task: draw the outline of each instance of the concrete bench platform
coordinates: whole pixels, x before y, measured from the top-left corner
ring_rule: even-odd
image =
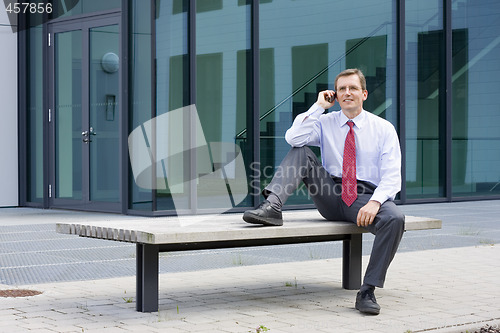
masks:
[[[137,256],[137,272],[136,281],[137,311],[146,312],[158,311],[159,281],[159,252],[243,247],[333,241],[343,241],[343,258],[342,287],[351,290],[358,289],[361,284],[362,235],[366,230],[348,222],[337,222],[327,221],[315,210],[302,210],[283,212],[284,225],[280,227],[266,227],[245,223],[241,218],[242,214],[202,215],[192,216],[145,218],[124,221],[87,221],[80,223],[56,223],[57,233],[70,234],[92,238],[135,243]],[[441,229],[441,220],[421,217],[405,216],[405,231],[418,230]]]

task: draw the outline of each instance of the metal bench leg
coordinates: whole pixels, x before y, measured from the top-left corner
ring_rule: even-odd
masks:
[[[136,310],[142,312],[154,312],[158,311],[159,293],[159,249],[157,245],[145,244],[138,243],[136,247],[136,261],[137,265],[136,280]]]
[[[352,234],[349,239],[343,241],[343,270],[342,285],[344,289],[353,290],[359,289],[361,285],[362,252],[362,234]]]

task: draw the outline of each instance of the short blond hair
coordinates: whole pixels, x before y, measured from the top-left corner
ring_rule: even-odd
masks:
[[[351,69],[347,69],[338,74],[336,78],[335,79],[334,85],[334,89],[337,90],[337,82],[340,77],[343,77],[353,75],[357,75],[359,78],[362,90],[364,91],[367,90],[366,87],[366,79],[363,73],[359,69],[355,68]]]

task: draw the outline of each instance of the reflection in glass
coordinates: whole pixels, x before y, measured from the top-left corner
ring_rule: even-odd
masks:
[[[55,173],[56,187],[55,198],[61,198],[82,199],[82,91],[81,87],[82,75],[82,34],[80,30],[56,33],[55,50],[55,139],[56,144],[55,151]]]
[[[236,2],[231,0],[216,2],[222,4],[221,8],[212,8],[208,11],[202,5],[209,1],[198,1],[196,18],[196,105],[206,141],[210,144],[219,142],[232,144],[236,148],[229,152],[224,149],[212,149],[197,152],[195,165],[196,193],[197,208],[202,209],[221,207],[230,193],[231,189],[225,186],[219,187],[221,177],[225,177],[230,180],[242,180],[244,184],[239,184],[237,188],[246,187],[245,170],[241,170],[234,165],[225,169],[225,175],[220,175],[221,166],[229,163],[240,154],[234,142],[245,152],[251,146],[248,137],[247,115],[252,113],[252,104],[248,94],[252,90],[249,81],[251,77],[250,36],[250,5],[238,6]],[[245,135],[236,136],[244,130]],[[248,203],[244,202],[239,205],[248,206]],[[246,163],[250,164],[247,158]],[[239,201],[233,204],[238,205]]]
[[[458,6],[453,6],[452,17],[453,32],[452,119],[452,191],[454,196],[487,196],[500,194],[500,121],[498,103],[498,92],[500,88],[500,69],[498,57],[500,53],[500,37],[498,33],[498,22],[500,22],[500,3],[496,1],[488,1],[480,2],[468,0],[460,1]]]
[[[90,201],[120,202],[119,183],[120,179],[119,132],[119,120],[120,112],[119,103],[119,29],[118,25],[101,27],[91,28],[89,32],[90,61],[89,68],[89,125],[90,137],[92,141],[89,145],[90,153],[89,161],[90,165]]]
[[[306,111],[316,101],[318,92],[325,89],[333,89],[334,80],[337,74],[347,68],[360,68],[367,78],[368,99],[364,105],[365,109],[387,119],[397,126],[395,39],[394,32],[394,1],[378,1],[374,3],[366,1],[364,5],[353,10],[350,3],[335,2],[334,10],[324,10],[332,7],[332,1],[322,0],[313,0],[305,2],[277,0],[260,5],[260,98],[260,115],[261,179],[263,186],[270,181],[274,171],[291,147],[284,140],[285,131],[290,127],[295,116]],[[287,205],[312,203],[303,188],[299,188],[296,194],[288,199]],[[339,110],[338,104],[331,109]]]
[[[129,64],[129,132],[148,121],[153,117],[152,112],[152,76],[153,70],[151,58],[152,43],[151,26],[151,1],[133,0],[130,4],[131,12],[129,32],[130,30],[130,43],[129,47],[130,53]],[[150,188],[140,188],[135,182],[130,181],[129,192],[130,190],[130,197],[129,208],[136,210],[153,211],[153,194]]]
[[[445,110],[443,101],[445,76],[443,63],[444,51],[444,36],[442,19],[443,15],[442,1],[434,0],[427,0],[423,1],[406,1],[406,103],[406,180],[407,198],[413,198],[440,197],[444,196],[444,183],[445,179],[444,170],[445,165],[444,161],[445,155],[444,145],[445,141]]]
[[[44,197],[43,184],[43,149],[44,145],[43,126],[44,122],[43,101],[43,70],[42,42],[43,30],[41,26],[31,27],[27,32],[29,41],[29,47],[27,57],[27,83],[28,87],[27,112],[27,161],[26,165],[27,169],[27,202],[42,202]]]
[[[177,118],[174,114],[164,115],[189,105],[189,64],[187,52],[187,14],[188,0],[164,0],[156,2],[155,13],[156,61],[156,119],[170,119],[170,121],[154,121],[152,130],[156,132],[152,141],[152,149],[155,149],[155,156],[169,156],[177,152],[188,149],[189,136],[185,129],[189,128],[189,117],[177,112]],[[156,175],[155,180],[155,205],[154,210],[185,210],[190,208],[189,190],[190,162],[189,156],[181,153],[178,158],[160,160],[153,171]],[[177,199],[174,204],[173,196]]]
[[[51,15],[52,18],[66,17],[71,16],[91,13],[96,12],[121,8],[121,0],[55,0],[57,1],[52,1],[53,5],[53,11]]]

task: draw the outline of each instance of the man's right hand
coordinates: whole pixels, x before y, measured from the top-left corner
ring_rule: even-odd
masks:
[[[322,107],[322,108],[327,109],[331,108],[335,103],[336,95],[334,91],[332,90],[324,90],[326,91],[321,91],[318,95],[317,104]],[[329,99],[330,100],[332,101],[330,103]]]

